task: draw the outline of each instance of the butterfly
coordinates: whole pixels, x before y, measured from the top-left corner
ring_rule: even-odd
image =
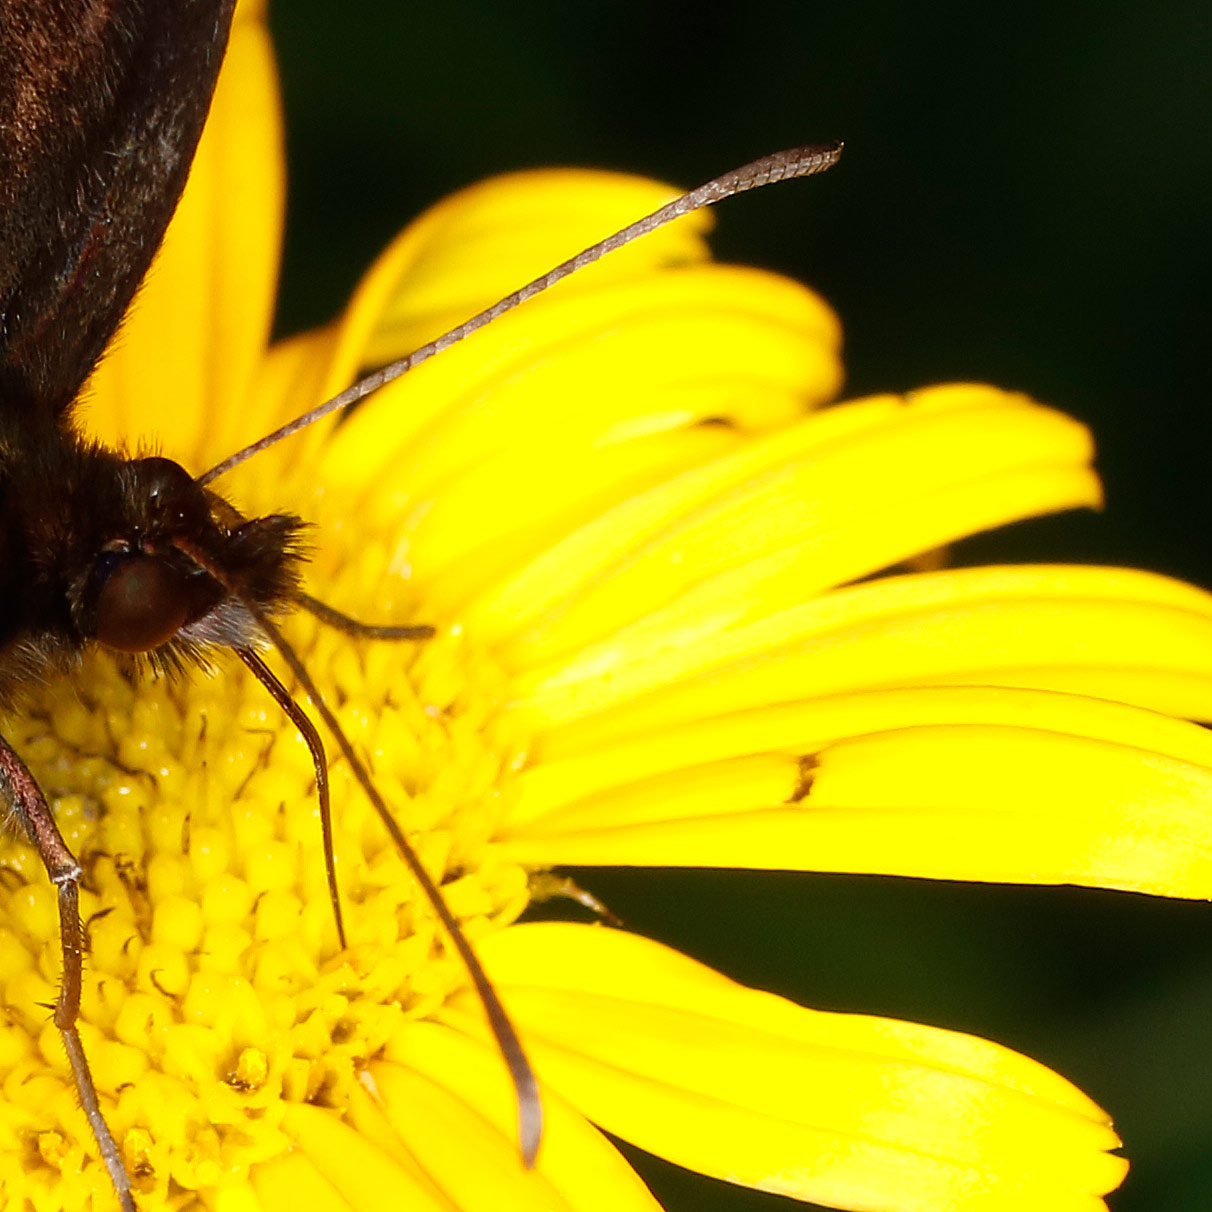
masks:
[[[180,197],[209,106],[232,19],[234,0],[183,0],[163,6],[132,0],[0,0],[0,581],[0,707],[12,707],[32,687],[78,666],[81,653],[95,644],[129,655],[142,667],[176,674],[229,650],[247,666],[303,735],[314,760],[330,893],[339,939],[345,940],[332,851],[325,750],[317,728],[259,654],[272,645],[320,715],[467,966],[517,1090],[522,1157],[532,1165],[542,1132],[538,1087],[512,1026],[459,927],[306,669],[278,629],[281,616],[300,608],[355,638],[423,641],[430,628],[363,625],[312,598],[301,590],[303,520],[288,513],[249,518],[209,485],[226,471],[330,412],[347,406],[582,266],[676,216],[769,181],[821,171],[836,161],[841,145],[795,149],[718,178],[565,263],[406,358],[376,373],[197,477],[167,457],[127,457],[85,437],[74,423],[73,404],[139,288]],[[79,915],[81,867],[61,836],[48,802],[19,753],[0,735],[0,793],[35,847],[58,894],[63,975],[54,1013],[84,1110],[123,1210],[135,1209],[129,1174],[101,1110],[78,1028],[85,941]]]

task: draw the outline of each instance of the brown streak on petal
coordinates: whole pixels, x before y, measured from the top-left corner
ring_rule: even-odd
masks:
[[[814,772],[820,765],[819,757],[814,754],[808,754],[800,757],[798,764],[798,777],[796,785],[791,795],[785,802],[790,803],[798,803],[806,799],[810,792],[814,781]]]

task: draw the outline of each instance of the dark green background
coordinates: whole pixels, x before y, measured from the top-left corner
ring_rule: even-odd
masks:
[[[285,74],[293,176],[285,328],[328,317],[378,248],[410,215],[448,191],[499,169],[578,163],[649,172],[687,185],[782,145],[841,136],[848,144],[844,164],[828,177],[733,201],[720,211],[717,247],[727,255],[790,271],[816,285],[845,321],[851,392],[903,388],[944,379],[978,378],[1025,390],[1087,420],[1096,430],[1111,504],[1106,513],[1036,523],[964,545],[964,558],[1121,560],[1209,583],[1209,352],[1212,348],[1207,209],[1212,172],[1212,9],[1206,2],[908,6],[872,0],[837,5],[751,0],[709,17],[703,4],[524,0],[514,3],[278,0],[275,15]],[[1135,1167],[1113,1206],[1121,1212],[1202,1212],[1212,1201],[1212,912],[1206,906],[1087,891],[979,887],[817,876],[594,872],[582,876],[635,929],[674,944],[736,976],[814,1006],[890,1014],[978,1032],[1029,1052],[1073,1078],[1115,1114]],[[653,1166],[644,1170],[660,1196],[679,1212],[792,1206]]]

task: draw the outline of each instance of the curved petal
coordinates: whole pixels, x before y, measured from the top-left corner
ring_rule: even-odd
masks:
[[[268,342],[276,285],[284,196],[282,137],[275,68],[261,4],[242,4],[238,10],[213,104],[183,196],[160,251],[115,341],[90,382],[84,419],[89,429],[115,445],[146,439],[161,444],[165,452],[194,466],[232,451],[243,439],[241,407]]]
[[[371,1065],[365,1077],[375,1103],[459,1212],[531,1212],[659,1212],[659,1206],[621,1155],[556,1093],[544,1092],[544,1135],[535,1169],[524,1170],[518,1152],[514,1095],[494,1047],[434,1023],[414,1023],[391,1039],[384,1061]],[[477,1158],[475,1166],[467,1166],[468,1156]]]
[[[1085,697],[1022,689],[969,686],[863,691],[732,711],[658,730],[646,730],[561,757],[539,756],[518,776],[506,822],[509,837],[559,828],[582,813],[578,807],[654,779],[736,758],[765,754],[809,754],[841,739],[926,726],[972,724],[1028,729],[1098,740],[1212,768],[1212,732],[1187,722],[1122,704]],[[603,825],[648,819],[645,814],[620,816],[613,812],[596,818]]]
[[[327,1179],[321,1170],[305,1152],[284,1153],[252,1170],[250,1176],[256,1201],[253,1207],[264,1212],[297,1212],[301,1207],[316,1212],[351,1212],[352,1205]]]
[[[618,679],[620,666],[648,662],[659,651],[713,642],[718,633],[976,530],[1042,512],[1098,502],[1098,484],[1089,468],[1090,444],[1082,426],[1027,399],[982,386],[954,386],[843,405],[751,442],[737,451],[618,505],[523,565],[500,584],[488,584],[467,617],[506,642],[502,657],[520,672],[519,695],[544,683],[577,681],[580,667]]]
[[[1122,705],[1069,695],[987,688],[951,688],[855,694],[741,712],[528,770],[501,844],[508,858],[531,864],[706,866],[793,869],[1025,883],[1070,883],[1187,897],[1212,897],[1212,739],[1198,727]]]
[[[877,1018],[809,1011],[772,995],[749,990],[651,941],[605,928],[551,923],[514,928],[483,942],[481,956],[524,1036],[542,1078],[603,1127],[672,1161],[737,1183],[831,1206],[889,1212],[1018,1212],[1027,1207],[1055,1212],[1095,1212],[1105,1206],[1099,1197],[1120,1182],[1127,1164],[1105,1153],[1119,1143],[1104,1114],[1072,1085],[1030,1059],[971,1036]],[[459,1025],[479,1031],[479,1017],[468,1003]]]
[[[212,1199],[214,1212],[265,1212],[266,1205],[258,1196],[251,1183],[243,1183],[238,1186],[221,1187],[214,1192]]]
[[[869,688],[940,684],[974,684],[1051,688],[1123,700],[1178,715],[1212,716],[1212,595],[1177,581],[1147,573],[1091,567],[1026,565],[967,569],[887,578],[851,587],[751,621],[762,599],[706,615],[698,629],[686,623],[668,639],[661,639],[655,622],[643,619],[634,629],[637,645],[627,632],[564,663],[515,676],[515,710],[542,732],[544,754],[569,754],[613,740],[733,710]]]
[[[442,200],[411,223],[375,261],[352,298],[342,322],[341,356],[334,361],[331,387],[337,387],[360,366],[386,363],[424,344],[588,246],[669,201],[680,191],[643,177],[591,170],[540,170],[501,175],[470,186]],[[686,265],[710,259],[703,236],[712,224],[709,213],[700,211],[615,254],[559,286],[564,293],[662,266]]]
[[[366,1125],[371,1116],[371,1109],[363,1109],[352,1124],[344,1121],[336,1112],[304,1103],[293,1103],[286,1106],[283,1126],[324,1183],[341,1199],[340,1207],[355,1212],[376,1212],[383,1207],[384,1194],[390,1192],[392,1200],[417,1212],[455,1212],[460,1206],[443,1196],[403,1147],[394,1146]],[[259,1190],[265,1191],[268,1185],[267,1175],[254,1180]],[[306,1198],[293,1207],[312,1207]],[[280,1173],[274,1181],[283,1182]]]
[[[481,462],[513,448],[543,451],[549,462],[588,455],[597,448],[721,417],[746,430],[780,424],[832,395],[839,380],[836,322],[815,296],[782,278],[730,267],[699,266],[677,270],[655,269],[573,292],[556,291],[531,301],[388,386],[338,430],[320,457],[326,482],[362,490],[377,517],[408,533],[431,502]],[[525,497],[529,486],[519,483],[515,491]]]
[[[240,432],[220,454],[225,456],[275,430],[319,401],[337,339],[331,326],[275,343],[260,363],[240,421]],[[284,441],[271,446],[223,477],[223,492],[241,503],[249,513],[277,511],[289,495],[296,509],[303,509],[323,496],[324,487],[311,464],[299,459],[298,441]]]
[[[333,350],[315,402],[344,388],[361,369],[393,360],[460,323],[587,246],[663,204],[678,191],[645,179],[615,173],[549,170],[506,175],[475,185],[443,201],[412,222],[369,270],[335,328]],[[700,212],[669,225],[554,288],[543,302],[544,313],[553,301],[570,301],[583,292],[607,291],[634,278],[661,281],[670,266],[692,266],[708,258],[702,235],[711,220]],[[411,432],[416,396],[401,386],[380,393],[362,410],[365,438],[351,446],[355,484],[366,480],[357,470],[360,456],[370,460],[372,476],[384,461],[368,418],[379,417],[379,427],[407,418],[405,433]],[[313,427],[305,450],[316,454],[334,428],[333,421]],[[432,412],[436,402],[429,398],[417,409],[423,421]],[[449,374],[433,379],[425,378],[441,387],[450,381]],[[447,364],[461,356],[449,351],[438,362]],[[534,315],[537,301],[530,302],[521,313]],[[342,461],[335,457],[333,475],[341,473]],[[410,383],[422,373],[418,370],[405,377]],[[490,326],[498,335],[504,320]]]

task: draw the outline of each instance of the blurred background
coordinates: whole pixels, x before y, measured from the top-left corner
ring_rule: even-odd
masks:
[[[725,0],[713,9],[669,0],[465,0],[454,2],[275,0],[274,16],[286,93],[292,178],[283,330],[330,318],[373,255],[406,219],[451,190],[502,169],[571,163],[644,172],[688,186],[770,150],[802,142],[844,137],[846,158],[829,176],[732,201],[717,212],[719,254],[785,271],[811,283],[838,309],[846,329],[849,395],[957,379],[984,379],[1058,405],[1093,426],[1110,499],[1106,512],[1039,521],[963,544],[963,560],[1036,559],[1126,562],[1209,584],[1212,249],[1207,212],[1212,182],[1212,8],[1201,0],[1156,4],[1077,0],[1001,7],[946,1],[919,8],[882,0],[823,5],[806,0]],[[800,875],[594,871],[580,877],[634,929],[674,945],[736,977],[815,1007],[899,1016],[987,1035],[1055,1066],[1112,1111],[1134,1167],[1112,1204],[1118,1212],[1202,1212],[1212,1200],[1212,908],[1121,894]],[[660,1198],[675,1212],[766,1212],[792,1204],[691,1177],[642,1157],[637,1163]]]

